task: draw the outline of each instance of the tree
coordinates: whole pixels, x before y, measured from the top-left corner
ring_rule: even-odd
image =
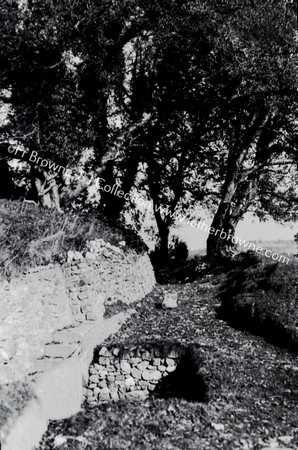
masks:
[[[227,157],[223,162],[226,169],[221,191],[221,199],[212,223],[213,230],[223,230],[227,236],[234,236],[236,226],[245,213],[253,206],[255,212],[264,218],[264,207],[269,196],[277,196],[276,185],[272,180],[283,170],[284,165],[293,166],[294,144],[296,130],[293,125],[297,119],[297,80],[295,75],[297,68],[297,44],[294,14],[284,10],[284,2],[278,2],[274,6],[258,3],[255,8],[238,11],[227,25],[227,36],[223,35],[223,58],[231,75],[231,81],[237,90],[233,96],[228,99],[226,119],[223,123],[223,142],[229,149]],[[227,256],[233,244],[231,240],[221,240],[219,234],[210,234],[207,241],[207,254],[211,264],[220,262],[222,258]],[[280,216],[286,218],[285,209]],[[272,207],[266,210],[272,214]]]

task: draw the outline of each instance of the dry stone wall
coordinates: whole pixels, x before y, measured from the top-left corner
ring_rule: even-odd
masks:
[[[83,322],[97,321],[103,318],[106,306],[120,301],[126,304],[131,304],[141,299],[152,290],[155,283],[154,273],[149,258],[147,254],[138,254],[131,250],[126,250],[124,241],[117,246],[113,246],[100,239],[88,243],[88,249],[84,253],[76,252],[68,252],[68,261],[64,264],[54,264],[35,268],[12,280],[0,283],[0,384],[14,381],[33,371],[35,359],[42,357],[45,353],[46,344],[54,340],[55,331],[75,326]]]
[[[136,399],[143,399],[149,396],[150,392],[154,391],[161,380],[176,370],[179,358],[179,353],[176,348],[169,349],[167,353],[158,347],[149,347],[139,346],[124,350],[116,346],[108,348],[104,346],[96,350],[93,362],[90,366],[89,373],[89,381],[84,393],[88,401],[92,403],[100,401],[117,400],[125,398]]]

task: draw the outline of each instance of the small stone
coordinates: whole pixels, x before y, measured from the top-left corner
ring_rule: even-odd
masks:
[[[166,366],[162,365],[160,365],[159,367],[158,365],[158,370],[161,372],[165,372],[166,370]]]
[[[105,365],[107,365],[108,358],[104,357],[99,357],[98,361],[99,365],[107,366]]]
[[[141,358],[137,357],[131,357],[130,359],[130,363],[133,364],[137,364],[141,362],[142,362]]]
[[[147,370],[155,370],[156,368],[156,367],[152,365],[148,365],[147,368]]]
[[[110,392],[108,388],[105,388],[101,389],[101,391],[99,395],[99,399],[102,400],[109,400],[110,398]]]
[[[131,367],[129,363],[125,361],[121,361],[120,365],[121,369],[124,373],[129,374],[131,371]]]
[[[146,370],[145,370],[142,372],[142,376],[143,380],[147,381],[151,380],[151,372]]]
[[[106,401],[110,400],[110,393],[103,393],[101,392],[98,397],[99,400],[102,401]]]
[[[149,394],[149,392],[148,390],[138,391],[140,390],[136,391],[128,392],[126,395],[127,398],[134,399],[142,400],[147,398]]]
[[[142,373],[139,369],[135,368],[133,368],[131,372],[131,374],[135,379],[140,380],[142,377]]]
[[[158,370],[153,370],[151,373],[151,380],[156,380],[156,381],[161,379],[162,377],[161,371],[160,373]]]
[[[137,365],[137,368],[142,371],[143,371],[148,367],[149,363],[148,361],[143,361]]]
[[[217,431],[221,431],[224,430],[224,425],[219,423],[218,425],[218,423],[214,423],[212,422],[211,424],[213,428]]]
[[[110,395],[111,395],[111,399],[115,401],[118,401],[119,400],[119,396],[118,392],[111,392]]]
[[[153,365],[157,367],[161,365],[161,359],[159,358],[154,358],[153,363]]]
[[[125,386],[127,387],[136,385],[135,384],[135,380],[131,377],[127,378],[125,381]]]
[[[166,369],[167,372],[170,373],[175,371],[176,367],[174,366],[168,366]]]
[[[93,391],[91,389],[87,388],[86,388],[84,392],[85,394],[85,396],[89,397],[93,396]]]
[[[111,356],[111,354],[109,350],[105,347],[102,347],[99,352],[99,356]]]
[[[120,352],[121,351],[117,348],[114,348],[112,352],[112,353],[114,356],[118,356]]]
[[[116,380],[119,381],[124,381],[125,380],[125,376],[121,374],[116,374],[115,377]]]
[[[171,358],[167,358],[166,361],[166,365],[169,366],[174,366],[175,365],[175,361],[172,359]]]
[[[89,377],[89,382],[94,383],[98,383],[99,379],[99,376],[97,374],[95,375],[96,374],[92,375]]]
[[[96,387],[96,389],[95,387],[93,391],[95,396],[99,396],[98,395],[100,392],[101,391],[99,387]]]
[[[106,377],[108,373],[107,371],[102,371],[98,373],[99,378],[102,379],[106,378]]]

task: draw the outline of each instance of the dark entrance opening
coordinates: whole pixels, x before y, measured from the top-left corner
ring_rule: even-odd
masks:
[[[182,354],[174,371],[160,380],[155,389],[150,395],[165,399],[172,398],[178,398],[193,402],[204,402],[208,401],[208,387],[203,377],[199,372],[202,365],[202,360],[195,348],[187,348]]]

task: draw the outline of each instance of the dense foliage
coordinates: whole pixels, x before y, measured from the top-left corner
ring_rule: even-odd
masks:
[[[247,7],[204,1],[163,0],[90,1],[36,1],[14,2],[2,0],[0,4],[0,19],[3,24],[0,36],[0,96],[1,106],[9,105],[9,119],[1,124],[1,152],[6,158],[9,143],[20,144],[64,166],[73,167],[80,162],[84,169],[104,178],[111,187],[116,180],[125,194],[136,188],[152,201],[163,260],[168,260],[170,228],[175,225],[177,212],[191,212],[196,205],[206,206],[214,212],[213,227],[223,229],[232,236],[238,223],[247,211],[252,211],[262,219],[293,220],[298,216],[298,195],[293,180],[297,181],[297,41],[296,5],[280,0],[273,4],[259,0]],[[135,204],[103,191],[99,208],[107,216],[117,219],[130,211],[136,221],[141,215],[134,214]],[[207,248],[210,261],[227,254],[231,243],[210,235]]]

